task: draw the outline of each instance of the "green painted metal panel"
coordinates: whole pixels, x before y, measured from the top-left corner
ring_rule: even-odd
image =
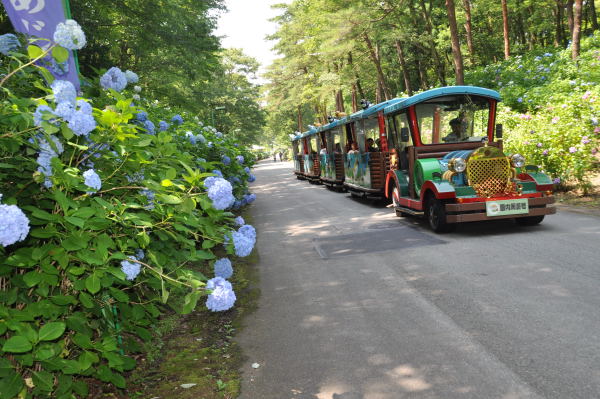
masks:
[[[433,180],[433,173],[437,172],[441,174],[441,168],[439,163],[437,159],[433,158],[429,159],[423,159],[417,160],[415,164],[414,172],[415,190],[419,196],[421,188],[425,181],[429,180]]]

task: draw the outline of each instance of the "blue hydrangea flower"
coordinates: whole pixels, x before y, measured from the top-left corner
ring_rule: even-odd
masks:
[[[250,238],[255,239],[256,239],[256,231],[252,225],[245,224],[239,228],[238,231],[239,232],[245,235]]]
[[[256,179],[256,177],[252,174],[250,174],[247,180],[247,181],[251,183],[255,181]]]
[[[123,260],[122,262],[121,260],[121,269],[125,274],[126,275],[126,279],[130,281],[134,280],[139,274],[141,270],[141,266],[140,264],[136,262],[132,262],[127,260]],[[130,260],[135,260],[135,258],[133,257],[129,257]]]
[[[144,208],[144,209],[149,210],[151,210],[155,208],[154,200],[155,198],[155,193],[152,191],[148,189],[144,189],[140,191],[140,194],[145,195],[148,202],[148,203]]]
[[[142,90],[142,88],[141,87],[136,85],[135,87],[134,85],[134,90],[136,93],[140,93]]]
[[[58,104],[62,102],[68,102],[75,105],[77,96],[75,87],[70,81],[62,80],[55,80],[51,85],[55,101]]]
[[[244,196],[244,200],[245,200],[247,204],[250,204],[255,201],[256,197],[256,195],[254,194],[248,194]]]
[[[223,134],[220,132],[216,132],[215,134],[217,138],[223,138]]]
[[[101,189],[101,180],[99,176],[93,169],[89,169],[83,173],[84,180],[84,184],[90,188],[94,189],[94,191],[88,191],[88,194],[91,194]]]
[[[231,161],[231,160],[227,155],[223,155],[222,157],[222,161],[225,166],[230,165]]]
[[[136,114],[136,120],[140,122],[144,122],[146,121],[148,116],[146,112],[142,111]]]
[[[86,37],[80,25],[75,21],[71,19],[67,19],[64,23],[62,22],[57,25],[53,37],[54,41],[59,45],[70,50],[79,50],[86,45]]]
[[[69,102],[60,102],[56,107],[54,111],[54,114],[66,120],[70,119],[70,118],[75,110],[75,107]]]
[[[240,216],[239,216],[235,218],[234,221],[236,225],[241,226],[245,225],[245,223],[244,219]]]
[[[100,84],[103,89],[113,89],[118,92],[122,91],[126,87],[127,83],[127,79],[124,73],[117,67],[111,67],[100,79]]]
[[[145,254],[143,250],[141,249],[137,249],[135,253],[135,258],[140,261],[141,261],[145,258]]]
[[[147,134],[154,135],[155,135],[155,127],[154,123],[149,120],[146,120],[144,123],[144,127],[146,130]]]
[[[215,276],[220,277],[227,279],[232,276],[233,272],[233,270],[231,262],[228,258],[222,258],[218,260],[217,260],[214,265],[214,272]]]
[[[213,143],[209,141],[207,145],[210,149],[211,148],[213,147]]]
[[[231,184],[226,180],[222,178],[216,178],[214,182],[213,182],[208,189],[208,196],[212,201],[214,209],[222,210],[228,208],[235,200],[232,192],[233,190]]]
[[[241,181],[237,176],[233,176],[227,179],[229,180],[232,185],[239,184],[241,183]]]
[[[36,110],[33,115],[34,123],[35,125],[39,127],[44,119],[43,118],[43,114],[46,112],[50,112],[48,113],[54,114],[54,112],[49,106],[45,105],[41,105],[36,108]],[[48,120],[49,123],[53,123],[57,122],[53,119]]]
[[[213,186],[217,179],[218,178],[214,177],[210,176],[211,177],[207,177],[204,181],[204,185],[206,189],[208,189]]]
[[[223,175],[221,171],[216,169],[211,172],[221,178],[223,178]]]
[[[239,257],[244,257],[249,255],[252,251],[256,240],[238,231],[235,232],[232,232],[232,237],[234,246],[235,254]]]
[[[238,200],[236,200],[232,206],[233,209],[236,210],[242,207],[243,206],[242,201]]]
[[[206,138],[201,134],[197,134],[196,137],[196,141],[202,143],[200,144],[205,144],[206,142]]]
[[[50,66],[52,70],[52,71],[55,75],[62,76],[68,74],[69,70],[69,65],[68,61],[61,62],[61,63],[57,62],[54,58],[51,58],[50,62]]]
[[[143,172],[136,172],[132,175],[127,175],[125,176],[128,182],[131,183],[137,183],[142,182],[145,178],[145,176]]]
[[[250,174],[250,168],[249,167],[245,167],[244,170],[247,174]]]
[[[29,220],[19,207],[15,205],[8,205],[0,204],[0,245],[5,247],[19,241],[23,241],[27,236],[29,232]]]
[[[82,99],[78,100],[77,101],[77,106],[78,106],[80,111],[85,113],[88,114],[92,114],[93,110],[91,105],[86,101]]]
[[[96,128],[96,124],[95,120],[92,115],[87,113],[79,110],[73,112],[69,120],[68,127],[72,130],[75,135],[80,136],[88,136],[90,132]]]
[[[125,73],[126,80],[128,84],[134,84],[138,82],[139,80],[139,79],[138,75],[134,72],[130,70],[126,70]]]
[[[176,115],[172,117],[171,122],[175,124],[180,125],[184,123],[182,116],[178,114],[176,114]]]
[[[169,124],[166,122],[161,120],[159,123],[159,130],[161,131],[165,131],[169,128]]]
[[[191,131],[187,131],[186,130],[185,135],[188,140],[192,145],[196,145],[196,137]]]
[[[132,98],[134,99],[132,100],[139,101],[141,99],[140,95],[137,94],[133,94]]]
[[[221,277],[215,277],[207,282],[206,288],[213,291],[208,296],[206,303],[208,309],[214,312],[221,311],[225,311],[229,309],[234,305],[236,298],[235,294],[230,283]]]
[[[237,157],[236,155],[236,159],[237,161],[240,165],[244,163],[244,157],[242,155],[238,155]]]
[[[20,43],[16,35],[8,33],[6,34],[0,35],[0,52],[6,56],[11,52],[15,50],[20,47]]]

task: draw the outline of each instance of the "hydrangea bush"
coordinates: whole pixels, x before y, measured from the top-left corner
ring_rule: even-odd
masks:
[[[92,378],[124,388],[123,373],[135,367],[134,354],[142,349],[141,343],[152,338],[151,329],[166,305],[186,314],[194,310],[199,302],[212,311],[226,311],[235,304],[234,286],[228,280],[234,273],[235,256],[248,256],[256,241],[255,231],[234,213],[256,197],[247,190],[254,156],[226,136],[181,110],[175,111],[144,96],[132,85],[142,79],[130,71],[123,73],[116,66],[83,87],[95,95],[78,94],[70,83],[56,80],[34,61],[50,55],[63,63],[57,43],[44,52],[18,47],[11,36],[0,42],[6,52],[0,63],[2,105],[0,109],[0,306],[0,398],[25,397],[69,398],[88,395],[85,380]],[[65,46],[82,46],[86,39],[71,22],[54,38]],[[215,272],[214,276],[205,276],[197,270]]]
[[[571,61],[571,48],[560,50],[551,48],[529,56],[519,56],[467,73],[464,79],[470,84],[491,88],[500,91],[503,102],[499,108],[498,121],[505,126],[505,147],[508,152],[524,154],[528,163],[535,165],[552,176],[558,187],[576,186],[586,192],[590,187],[589,177],[600,168],[598,152],[600,145],[600,91],[598,87],[600,80],[600,34],[596,33],[583,39],[581,45],[581,55],[577,62]]]

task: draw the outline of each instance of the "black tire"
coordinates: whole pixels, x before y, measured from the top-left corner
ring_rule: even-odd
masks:
[[[441,201],[430,195],[426,203],[426,208],[425,215],[428,221],[430,227],[434,232],[439,233],[445,233],[453,231],[456,227],[456,224],[452,223],[447,223],[446,218],[446,214],[445,210],[444,205]]]
[[[534,216],[518,218],[515,218],[515,222],[519,225],[524,226],[532,226],[540,224],[544,219],[545,215],[541,215],[539,216]]]

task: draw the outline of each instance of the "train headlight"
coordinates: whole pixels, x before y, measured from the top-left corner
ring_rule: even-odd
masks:
[[[515,154],[510,157],[510,158],[512,166],[516,168],[520,168],[524,166],[525,164],[525,157],[519,154]]]
[[[453,158],[449,161],[448,166],[449,170],[459,173],[464,172],[466,168],[466,162],[463,158],[457,157],[458,158]]]

